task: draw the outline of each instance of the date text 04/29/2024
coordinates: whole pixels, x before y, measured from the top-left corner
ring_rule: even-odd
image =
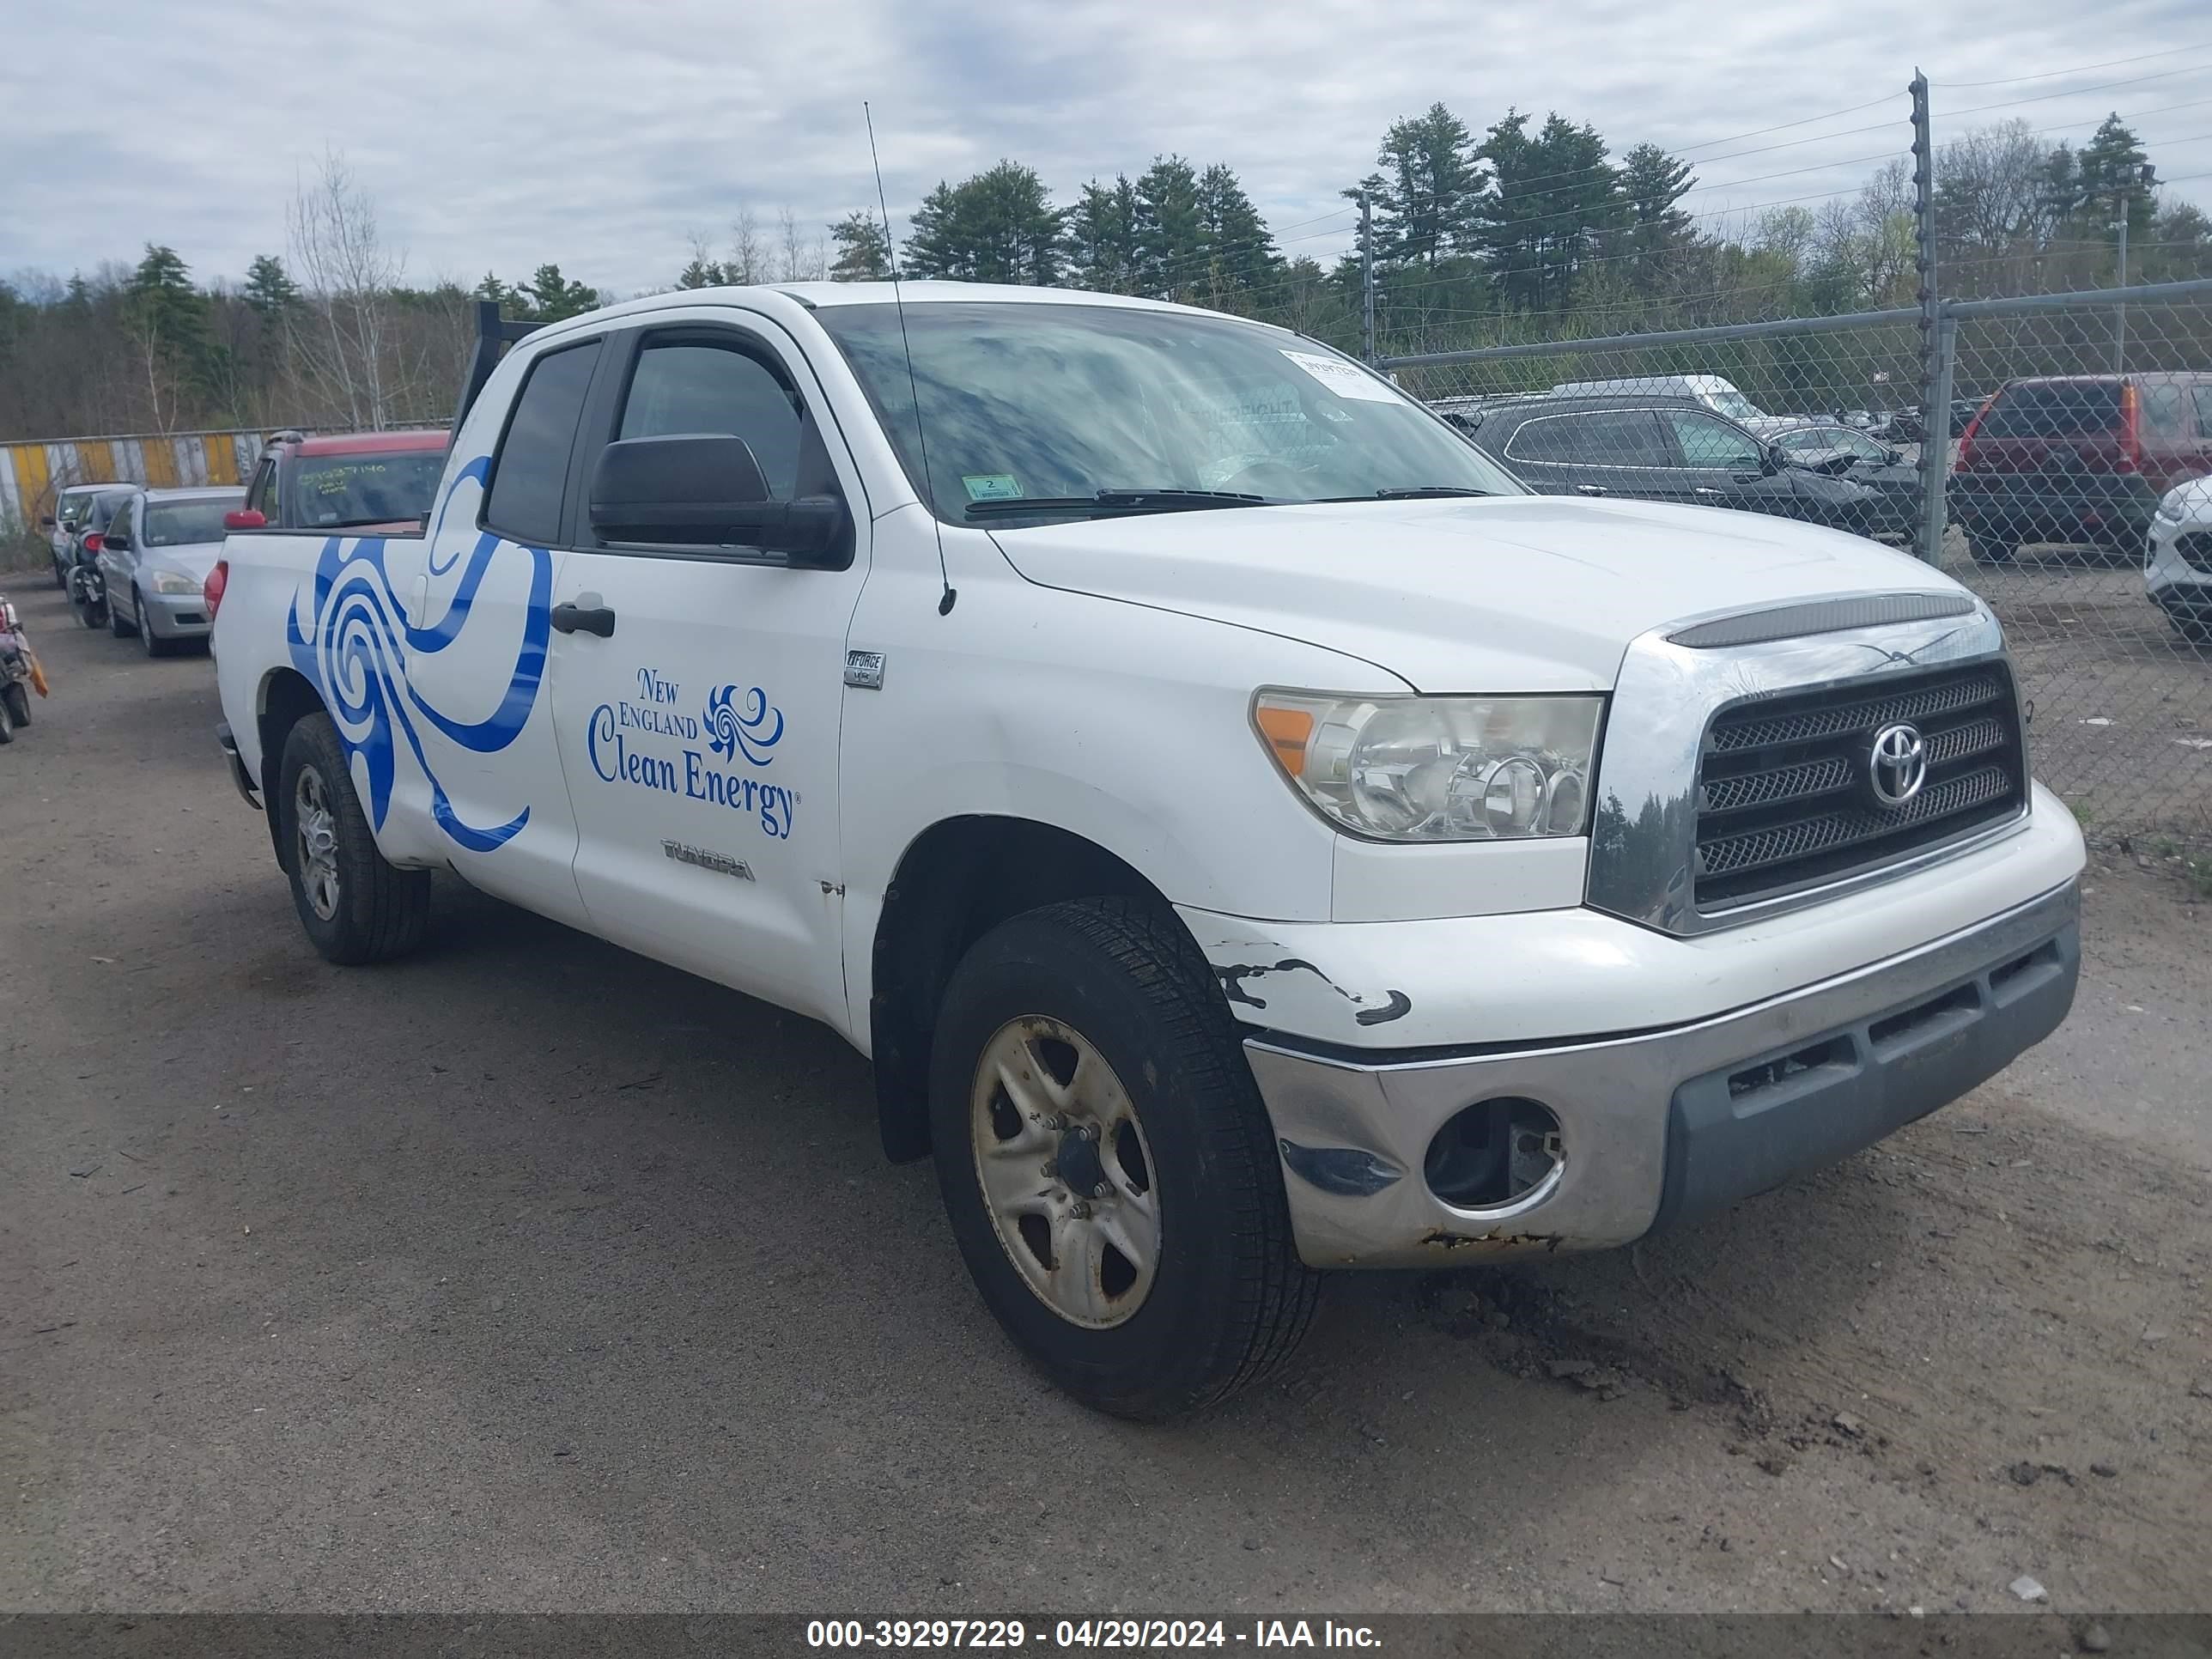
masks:
[[[810,1620],[805,1637],[809,1648],[894,1650],[910,1649],[1024,1649],[1033,1644],[1063,1649],[1138,1650],[1194,1648],[1303,1648],[1377,1649],[1382,1644],[1370,1626],[1299,1619],[1255,1620],[1248,1628],[1236,1628],[1224,1620],[1117,1619],[1054,1620],[1049,1627],[1018,1620]]]

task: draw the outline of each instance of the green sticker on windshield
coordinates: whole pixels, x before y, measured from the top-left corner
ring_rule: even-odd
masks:
[[[963,481],[970,501],[994,501],[1022,498],[1024,493],[1017,478],[1012,475],[963,475]]]

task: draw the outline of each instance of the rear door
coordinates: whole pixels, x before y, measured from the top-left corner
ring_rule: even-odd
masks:
[[[556,599],[591,622],[556,635],[551,655],[555,709],[578,832],[574,874],[595,933],[660,959],[819,1018],[844,1023],[838,764],[847,630],[868,568],[869,519],[855,469],[833,424],[817,418],[827,401],[797,344],[769,319],[724,307],[704,307],[618,337],[606,396],[596,398],[576,465],[577,498],[586,500],[599,453],[610,441],[700,433],[737,435],[750,446],[776,500],[835,493],[849,505],[855,544],[844,569],[791,568],[779,557],[744,545],[601,544],[582,509]]]
[[[1522,420],[1504,444],[1500,458],[1525,482],[1541,493],[1646,497],[1654,495],[1666,457],[1656,416],[1650,409],[1624,408],[1539,414]]]
[[[566,488],[581,414],[605,347],[596,337],[547,349],[531,362],[490,452],[448,472],[425,536],[331,540],[381,577],[381,592],[404,602],[404,690],[393,725],[418,759],[430,799],[422,804],[454,870],[483,890],[574,926],[586,921],[573,871],[576,838],[546,681],[550,607],[561,563]]]

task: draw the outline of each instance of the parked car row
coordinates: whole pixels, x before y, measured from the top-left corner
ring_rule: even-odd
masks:
[[[2147,372],[2014,379],[1981,402],[1954,400],[1949,415],[1959,450],[1951,465],[1947,509],[1977,563],[2002,567],[2025,544],[2088,545],[2106,562],[2144,562],[2148,594],[2191,641],[2212,641],[2212,486],[2199,482],[2212,477],[2212,373]],[[1881,539],[1910,541],[1918,523],[1919,464],[1875,434],[1917,434],[1919,416],[1847,410],[1834,418],[1768,416],[1720,376],[1677,375],[1563,384],[1545,393],[1439,399],[1435,410],[1528,485],[1542,493],[1688,502],[1795,517]]]
[[[46,520],[57,586],[68,594],[77,619],[87,628],[107,627],[117,638],[138,638],[148,656],[162,656],[210,635],[212,614],[202,590],[230,532],[270,529],[387,533],[419,530],[443,465],[447,434],[441,429],[311,437],[288,430],[270,438],[242,491],[235,487],[155,488],[114,483],[66,485]]]

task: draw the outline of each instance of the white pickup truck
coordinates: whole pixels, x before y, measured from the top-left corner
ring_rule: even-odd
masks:
[[[433,872],[830,1024],[874,1060],[883,1146],[894,1159],[933,1155],[952,1231],[991,1311],[1053,1378],[1104,1411],[1161,1418],[1216,1400],[1283,1357],[1307,1324],[1322,1269],[1474,1264],[1626,1243],[1847,1155],[1978,1085],[2059,1024],[2075,994],[2082,841],[2063,806],[2029,779],[2023,706],[1990,610],[1941,574],[1868,541],[1751,514],[1534,496],[1425,408],[1327,346],[1249,320],[1093,294],[917,283],[709,290],[641,299],[482,347],[424,534],[234,533],[210,585],[227,748],[321,954],[343,964],[391,958],[423,938]]]

